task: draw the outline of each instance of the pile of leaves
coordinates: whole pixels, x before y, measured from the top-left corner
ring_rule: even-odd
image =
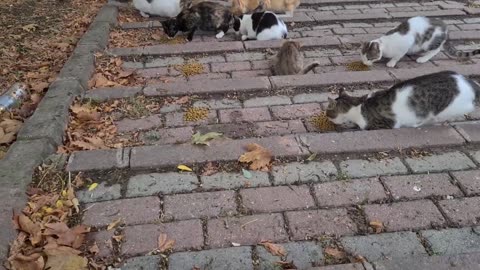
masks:
[[[347,70],[352,71],[366,71],[370,70],[370,67],[362,63],[364,62],[361,61],[355,61],[348,64],[347,65]]]
[[[328,119],[325,112],[322,112],[318,114],[313,116],[310,120],[311,124],[316,128],[321,131],[335,131],[336,129],[336,125]]]
[[[174,38],[170,38],[163,32],[162,28],[142,28],[144,29],[127,30],[117,29],[110,32],[110,38],[109,47],[137,47],[153,45],[162,44],[182,44],[187,42],[185,38],[181,36],[177,36]]]
[[[94,74],[89,82],[89,89],[96,88],[108,87],[121,86],[134,86],[145,83],[142,77],[136,75],[134,70],[123,70],[122,66],[123,62],[120,58],[116,57],[108,57],[100,53],[97,53],[95,58],[96,68],[95,74]]]
[[[23,123],[21,117],[16,116],[13,114],[6,112],[1,115],[0,116],[0,145],[4,145],[6,146],[13,142],[15,140],[17,132],[18,132]],[[5,152],[0,149],[0,159],[4,156],[6,151]]]

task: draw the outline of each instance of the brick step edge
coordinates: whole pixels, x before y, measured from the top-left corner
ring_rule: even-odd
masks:
[[[312,153],[323,155],[385,151],[403,149],[436,147],[459,146],[466,144],[465,136],[472,138],[479,138],[480,128],[480,122],[471,123],[469,127],[461,130],[463,136],[454,128],[450,126],[433,126],[422,128],[413,128],[348,132],[340,133],[308,133],[295,135],[277,136],[234,140],[230,139],[221,139],[213,141],[209,147],[195,146],[188,143],[184,144],[145,146],[121,149],[84,151],[74,152],[69,159],[67,170],[73,172],[77,171],[104,170],[116,168],[146,169],[175,167],[179,164],[192,164],[213,161],[236,161],[245,151],[244,147],[249,143],[257,143],[270,150],[275,157],[283,157],[306,156]],[[468,140],[472,143],[480,142],[476,141]]]
[[[214,80],[210,79],[200,79],[192,81],[155,84],[144,87],[121,87],[93,89],[87,92],[85,97],[99,101],[103,101],[113,99],[131,97],[142,94],[146,96],[154,97],[161,96],[180,96],[192,94],[222,94],[234,92],[242,92],[246,93],[260,91],[278,90],[283,88],[318,87],[322,87],[341,84],[346,85],[366,83],[372,83],[391,82],[408,79],[423,75],[446,70],[451,70],[467,76],[480,75],[480,64],[475,64],[471,65],[455,65],[449,68],[441,67],[390,69],[383,70],[340,72],[316,74],[264,77],[221,79]]]

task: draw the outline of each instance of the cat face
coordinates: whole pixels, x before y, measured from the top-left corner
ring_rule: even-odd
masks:
[[[366,42],[362,44],[361,56],[363,64],[370,66],[375,62],[381,60],[382,56],[382,51],[381,51],[379,42],[373,41],[369,41],[371,42]]]
[[[329,119],[329,120],[338,125],[352,126],[355,124],[349,120],[348,114],[350,110],[354,107],[359,105],[365,100],[366,96],[362,97],[356,97],[350,96],[341,90],[339,94],[339,97],[334,100],[330,98],[327,99],[329,103],[326,111],[326,115]]]
[[[164,31],[168,36],[173,38],[178,32],[179,31],[176,19],[170,19],[162,22],[162,26]]]

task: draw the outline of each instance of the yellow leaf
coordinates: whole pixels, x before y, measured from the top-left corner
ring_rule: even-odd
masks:
[[[193,170],[185,165],[178,165],[178,166],[177,168],[182,171],[187,171],[192,172]]]
[[[79,202],[77,198],[74,198],[71,200],[75,209],[76,213],[79,213]]]
[[[264,241],[260,242],[260,245],[264,246],[266,250],[270,252],[272,255],[281,257],[286,255],[287,253],[284,247],[278,244],[271,243],[270,241]]]
[[[61,200],[57,200],[56,205],[57,208],[63,208],[63,206],[64,206],[62,201]]]
[[[175,240],[171,239],[168,239],[167,234],[162,233],[158,238],[158,248],[160,252],[164,252],[168,250],[172,249],[175,243]]]
[[[241,155],[239,161],[243,163],[250,163],[249,169],[253,170],[257,170],[268,171],[270,167],[271,163],[272,155],[270,151],[259,145],[255,143],[251,143],[246,146],[247,152]]]
[[[122,220],[121,218],[118,219],[110,223],[107,228],[107,231],[111,230],[118,226]]]
[[[67,197],[67,191],[66,190],[62,190],[62,194],[61,192],[62,197]]]
[[[88,187],[88,191],[91,191],[95,189],[98,185],[98,183],[93,183]]]
[[[45,213],[49,214],[53,213],[54,209],[49,207],[45,207],[42,209],[46,212]]]
[[[67,251],[59,250],[46,250],[46,254],[48,258],[46,264],[45,269],[54,270],[88,270],[88,260],[73,253]]]

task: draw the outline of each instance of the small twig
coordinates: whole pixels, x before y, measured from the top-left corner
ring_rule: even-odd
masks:
[[[251,223],[258,221],[258,219],[253,219],[255,220],[252,220],[248,222],[244,223],[246,224],[241,225],[241,227],[243,230],[245,226]]]

